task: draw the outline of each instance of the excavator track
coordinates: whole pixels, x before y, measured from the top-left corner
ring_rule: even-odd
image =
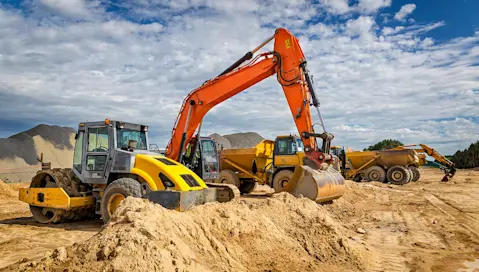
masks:
[[[71,168],[55,168],[53,169],[41,170],[36,173],[31,182],[30,188],[61,188],[70,196],[82,196],[87,192],[88,186],[82,183],[74,174]],[[30,205],[30,210],[34,218],[41,223],[56,223],[94,218],[95,214],[95,210],[94,206],[87,206],[69,210],[50,208],[41,207]]]
[[[216,195],[216,200],[219,202],[228,202],[240,198],[241,194],[240,190],[235,185],[222,183],[218,183],[206,182],[206,185],[211,188],[216,188],[217,192]]]

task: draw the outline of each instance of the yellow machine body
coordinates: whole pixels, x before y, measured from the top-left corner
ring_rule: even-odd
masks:
[[[279,155],[274,153],[275,141],[269,140],[264,140],[252,148],[243,148],[222,150],[220,156],[221,169],[224,170],[234,171],[241,181],[253,179],[256,183],[272,186],[274,176],[282,170],[290,170],[293,174],[284,190],[296,195],[302,195],[319,203],[333,200],[342,196],[345,192],[344,179],[335,169],[317,170],[303,164],[304,152],[299,150],[287,155]],[[284,138],[292,138],[291,134],[290,135],[278,136],[276,140]]]
[[[19,188],[19,199],[22,201],[34,206],[54,208],[68,210],[85,206],[90,206],[95,203],[94,198],[90,196],[80,197],[71,197],[61,188]]]

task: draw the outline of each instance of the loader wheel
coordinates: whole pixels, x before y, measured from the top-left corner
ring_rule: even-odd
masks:
[[[122,200],[129,196],[138,197],[140,198],[142,195],[142,188],[140,184],[137,180],[130,178],[119,178],[108,185],[105,190],[103,196],[101,200],[101,215],[104,222],[106,224],[114,213],[118,207]]]
[[[406,184],[411,180],[411,176],[410,173],[406,167],[402,166],[392,166],[387,172],[387,177],[389,182],[396,185],[402,185]]]
[[[222,171],[221,170],[219,179],[220,183],[224,183],[234,185],[239,188],[240,188],[241,184],[240,180],[238,176],[234,171],[227,169]]]
[[[364,175],[367,181],[373,181],[384,182],[384,181],[386,177],[386,173],[384,169],[382,167],[378,166],[371,166],[366,170]]]
[[[248,194],[252,192],[255,188],[256,186],[256,182],[252,181],[253,182],[242,182],[242,183],[239,189],[240,189],[241,194]]]
[[[414,166],[409,166],[408,168],[412,173],[412,177],[411,181],[415,182],[419,180],[420,176],[420,172],[418,168]]]
[[[281,170],[281,171],[277,173],[274,177],[273,182],[273,188],[276,194],[280,192],[285,191],[284,187],[286,186],[291,179],[293,175],[293,171],[289,170]]]

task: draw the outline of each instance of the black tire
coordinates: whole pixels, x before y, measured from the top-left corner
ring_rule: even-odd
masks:
[[[239,188],[240,188],[241,184],[240,180],[238,176],[234,171],[227,169],[220,171],[219,183],[224,183],[234,185]]]
[[[410,166],[408,167],[409,169],[412,173],[412,177],[411,181],[415,182],[419,180],[420,178],[420,172],[418,168],[414,166]]]
[[[390,183],[397,185],[403,185],[408,183],[411,179],[411,174],[406,167],[402,166],[394,166],[390,168],[389,168],[387,172],[387,178]]]
[[[255,188],[256,186],[256,182],[252,181],[253,182],[250,181],[246,182],[242,182],[242,183],[239,189],[242,195],[243,194],[248,194],[252,192]]]
[[[286,185],[291,179],[293,175],[293,171],[289,170],[281,170],[274,176],[273,181],[273,188],[276,193],[278,193],[284,191],[284,188]]]
[[[142,189],[141,185],[137,180],[130,178],[119,178],[108,185],[105,190],[103,196],[101,200],[101,215],[105,225],[110,219],[117,207],[112,207],[114,201],[121,198],[120,194],[125,198],[131,196],[141,198],[142,196]]]
[[[364,175],[366,180],[369,181],[373,181],[384,182],[386,178],[386,173],[384,169],[382,167],[378,166],[371,166],[366,170]]]

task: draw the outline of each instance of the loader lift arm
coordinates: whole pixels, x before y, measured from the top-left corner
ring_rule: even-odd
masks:
[[[440,153],[427,145],[423,144],[409,144],[411,145],[406,145],[397,147],[394,149],[404,149],[408,147],[421,147],[419,148],[414,148],[415,151],[419,153],[425,153],[430,156],[434,158],[436,160],[442,165],[441,169],[443,169],[445,173],[445,175],[442,180],[443,181],[447,181],[452,178],[455,174],[456,170],[455,168],[455,164]]]
[[[174,125],[171,139],[166,148],[165,156],[181,162],[184,148],[189,143],[202,120],[209,110],[220,103],[265,79],[276,74],[277,80],[281,84],[296,126],[305,147],[305,154],[318,169],[325,163],[331,163],[332,157],[329,153],[331,140],[333,136],[325,131],[319,109],[319,103],[314,91],[306,66],[306,59],[296,37],[285,29],[281,28],[276,30],[274,35],[268,39],[259,46],[241,58],[218,76],[206,82],[201,86],[188,94],[183,103]],[[310,105],[316,107],[324,133],[315,133],[313,126],[313,121],[310,111]],[[254,53],[274,38],[274,51],[257,55],[248,63],[240,67],[243,62],[252,58]],[[323,139],[322,149],[317,146],[316,138]]]

